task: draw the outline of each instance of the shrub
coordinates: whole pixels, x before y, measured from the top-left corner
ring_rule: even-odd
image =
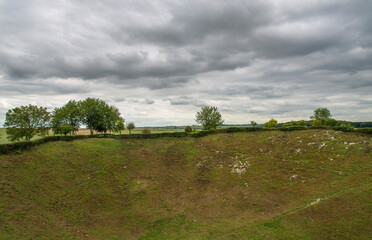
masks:
[[[337,120],[330,118],[326,120],[325,121],[325,125],[331,127],[332,127],[336,126],[337,122]]]
[[[275,128],[277,125],[277,120],[273,119],[271,119],[271,120],[265,123],[263,127],[268,128]]]
[[[144,128],[142,131],[143,134],[150,134],[151,132],[151,130],[147,128]]]
[[[317,127],[323,126],[323,124],[322,120],[315,120],[312,122],[312,126]]]
[[[188,133],[192,132],[194,130],[190,127],[192,126],[186,126],[185,128],[185,132]]]

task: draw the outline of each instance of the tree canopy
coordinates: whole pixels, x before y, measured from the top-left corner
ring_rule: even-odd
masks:
[[[314,113],[311,117],[310,115],[310,119],[315,120],[321,120],[323,122],[331,117],[331,115],[330,111],[326,108],[319,108],[314,110]]]
[[[125,130],[124,120],[125,121],[123,118],[121,118],[116,122],[115,129],[114,128],[115,132],[119,132],[120,136],[121,135],[121,131]]]
[[[53,130],[54,134],[62,134],[67,135],[65,134],[73,133],[75,134],[78,130],[80,126],[81,122],[81,114],[78,102],[74,100],[70,100],[68,103],[63,106],[59,108],[55,108],[52,115],[51,126]]]
[[[31,105],[18,107],[9,110],[6,114],[6,118],[4,126],[6,127],[6,132],[10,141],[18,141],[24,139],[28,141],[37,134],[40,135],[44,135],[48,133],[49,127],[50,114],[46,108],[35,106],[37,105]]]
[[[220,125],[224,123],[224,120],[223,120],[221,115],[216,106],[205,106],[201,108],[201,110],[196,113],[196,117],[195,121],[200,124],[201,124],[204,130],[208,130],[215,129]]]
[[[88,98],[83,101],[79,102],[82,123],[86,125],[90,129],[91,135],[94,131],[106,133],[115,129],[115,125],[120,119],[120,114],[119,109],[113,106],[109,106],[104,100],[93,98]]]
[[[126,127],[129,131],[130,135],[131,133],[131,131],[135,128],[135,124],[132,122],[128,122],[126,126]]]
[[[271,120],[265,123],[264,123],[263,127],[268,128],[274,128],[276,127],[278,122],[276,121],[278,120],[272,119]]]

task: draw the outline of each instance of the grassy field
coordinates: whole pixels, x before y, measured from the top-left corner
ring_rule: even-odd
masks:
[[[210,135],[202,138],[120,139],[89,139],[66,142],[50,142],[18,154],[0,155],[0,239],[302,239],[368,239],[372,234],[372,136],[322,130],[308,130],[289,132],[260,132]]]

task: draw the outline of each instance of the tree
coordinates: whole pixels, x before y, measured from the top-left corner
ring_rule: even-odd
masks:
[[[188,133],[192,132],[193,128],[192,130],[191,126],[186,126],[185,128],[185,132]]]
[[[55,108],[52,115],[51,126],[53,130],[54,134],[62,134],[66,135],[70,133],[71,134],[76,134],[80,126],[81,122],[81,112],[79,107],[79,103],[74,100],[70,100],[68,103],[63,106],[59,108]]]
[[[264,123],[263,127],[268,128],[275,128],[277,125],[277,120],[273,119],[271,119],[271,120],[265,123]]]
[[[206,107],[202,107],[200,111],[197,112],[195,121],[200,124],[201,124],[204,130],[207,130],[216,129],[218,125],[220,125],[224,123],[224,120],[223,120],[221,115],[218,110],[217,107],[211,106],[204,106]]]
[[[131,131],[135,128],[135,124],[132,122],[128,122],[126,126],[126,127],[129,131],[130,135],[131,133]]]
[[[257,124],[258,123],[254,121],[250,121],[252,127],[255,127]]]
[[[114,106],[110,106],[104,101],[100,99],[92,98],[88,98],[83,101],[79,102],[82,123],[83,123],[90,129],[90,133],[93,134],[93,131],[107,133],[107,131],[113,131],[115,127],[116,122],[120,119],[120,114],[118,109]]]
[[[31,105],[18,107],[9,110],[6,114],[6,118],[4,126],[6,127],[6,132],[10,141],[18,141],[24,138],[24,139],[28,141],[37,134],[43,136],[48,133],[49,129],[49,125],[50,115],[46,108],[34,106],[36,105]]]
[[[115,126],[115,132],[119,132],[120,136],[121,135],[121,131],[125,130],[124,120],[125,121],[123,118],[120,118],[117,122]]]
[[[309,119],[316,120],[321,120],[324,125],[325,121],[331,117],[331,115],[330,111],[326,108],[319,108],[315,110],[314,111],[314,115],[309,117],[311,118]]]

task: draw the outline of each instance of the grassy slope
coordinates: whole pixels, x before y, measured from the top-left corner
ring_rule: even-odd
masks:
[[[198,139],[191,138],[143,140],[91,139],[68,142],[55,142],[44,144],[24,153],[0,156],[0,239],[52,239],[59,238],[72,239],[76,238],[87,239],[204,239],[367,239],[372,233],[372,207],[370,199],[372,192],[371,170],[372,166],[372,137],[332,131],[308,130],[309,131],[218,134]],[[231,172],[234,165],[246,168],[246,172],[239,174]]]

